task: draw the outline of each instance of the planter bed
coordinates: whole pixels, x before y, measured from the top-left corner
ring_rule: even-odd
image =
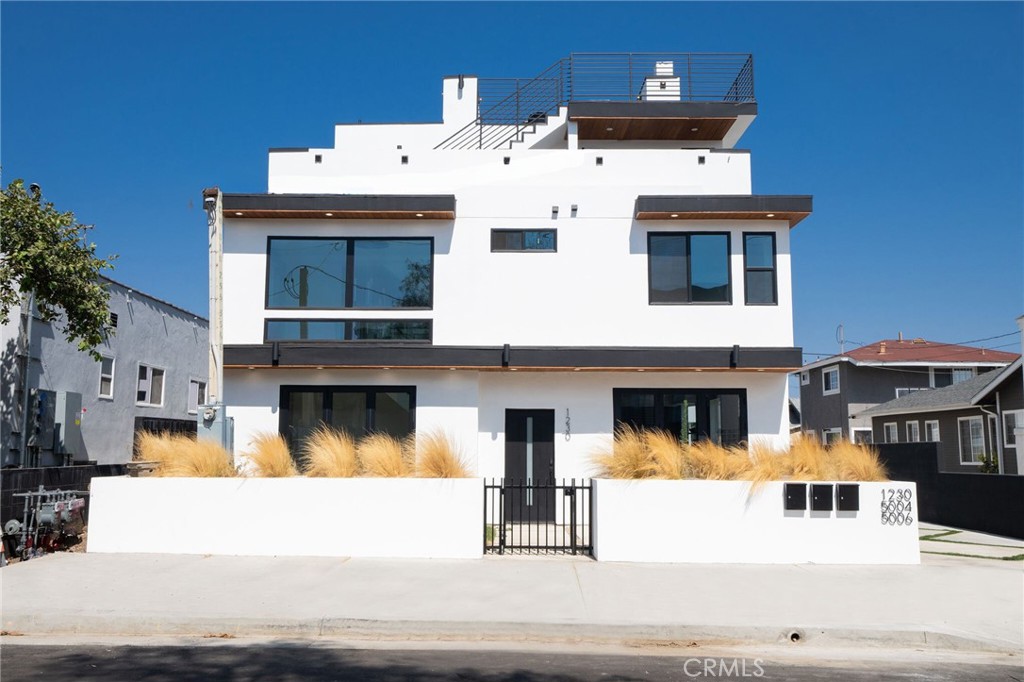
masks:
[[[483,486],[480,479],[362,478],[148,478],[111,477],[92,481],[88,552],[242,555],[456,558],[482,557],[482,528]]]
[[[786,482],[768,482],[756,487],[745,481],[647,480],[594,479],[594,533],[595,559],[606,561],[724,563],[920,564],[916,488],[914,482],[875,482],[853,483],[806,482],[803,488],[790,484],[788,504]],[[805,509],[792,509],[800,506],[802,490]]]

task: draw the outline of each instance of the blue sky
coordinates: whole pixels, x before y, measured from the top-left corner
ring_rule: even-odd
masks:
[[[848,343],[870,342],[902,333],[950,343],[1012,334],[1024,301],[1024,3],[292,3],[4,3],[0,4],[0,155],[4,184],[17,177],[42,185],[46,198],[90,224],[101,254],[120,254],[113,278],[202,314],[207,312],[206,230],[199,192],[208,185],[235,192],[266,191],[267,147],[331,145],[334,122],[439,120],[442,75],[532,76],[571,51],[721,51],[754,53],[759,116],[740,144],[752,150],[754,193],[815,195],[815,214],[793,230],[795,341],[811,354],[836,352],[835,329],[842,322]],[[1020,337],[1010,335],[982,344],[1019,351]]]

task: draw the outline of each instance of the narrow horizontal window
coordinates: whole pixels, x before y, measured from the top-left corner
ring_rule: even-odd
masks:
[[[649,271],[649,304],[731,303],[731,284],[729,262],[730,246],[728,233],[652,233],[648,237]]]
[[[266,342],[281,341],[321,341],[332,342],[390,340],[430,342],[432,337],[432,320],[321,320],[277,319],[266,321],[265,338]]]
[[[433,243],[431,238],[367,238],[345,239],[321,238],[269,238],[268,243],[266,307],[282,309],[347,309],[429,308],[432,304]]]
[[[491,233],[491,252],[513,252],[532,251],[553,252],[557,251],[557,230],[516,230],[494,229]]]

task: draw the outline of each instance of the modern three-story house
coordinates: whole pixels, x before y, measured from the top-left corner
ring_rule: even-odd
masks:
[[[762,440],[781,445],[789,441],[787,374],[800,367],[801,355],[793,340],[789,230],[811,213],[811,196],[752,195],[750,152],[736,147],[757,113],[750,54],[573,54],[532,79],[486,79],[463,74],[443,78],[443,119],[433,123],[337,124],[332,148],[270,149],[267,194],[204,192],[211,218],[212,354],[224,383],[211,389],[235,422],[235,450],[242,452],[258,431],[281,431],[295,451],[321,422],[357,435],[382,430],[399,436],[436,427],[455,435],[479,476],[520,478],[579,477],[591,474],[590,455],[622,423],[667,429],[686,442],[705,438],[732,445]]]

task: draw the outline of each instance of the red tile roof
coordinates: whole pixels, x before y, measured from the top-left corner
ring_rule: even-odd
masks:
[[[1015,361],[1020,355],[1014,353],[953,344],[934,342],[921,339],[886,339],[849,351],[844,355],[858,362],[913,363],[1007,363]]]

